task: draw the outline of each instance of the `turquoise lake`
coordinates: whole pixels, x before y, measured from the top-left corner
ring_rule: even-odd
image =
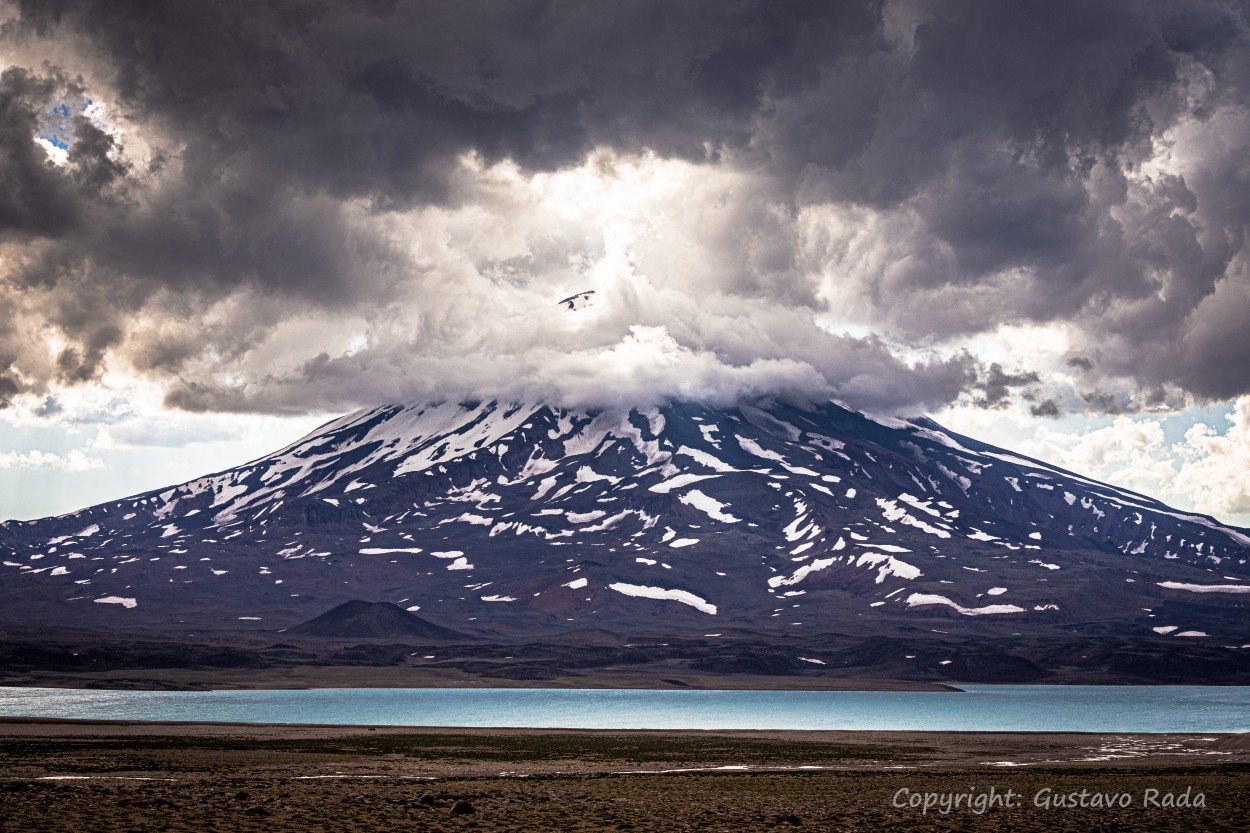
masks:
[[[894,692],[510,689],[329,689],[185,692],[147,692],[0,687],[0,715],[60,718],[471,727],[663,729],[810,729],[1131,732],[1250,732],[1250,687],[1154,686],[1082,686],[970,685],[962,692]]]

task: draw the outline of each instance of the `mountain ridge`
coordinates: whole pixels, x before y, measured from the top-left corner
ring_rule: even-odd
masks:
[[[535,404],[480,402],[380,406],[334,419],[286,447],[238,467],[56,518],[0,525],[0,595],[11,618],[62,625],[184,625],[200,628],[280,628],[293,626],[352,598],[394,603],[462,632],[490,636],[541,636],[589,626],[624,632],[660,617],[672,628],[858,633],[1081,634],[1237,637],[1250,587],[1250,533],[952,432],[932,421],[864,415],[829,402],[803,406],[760,399],[721,409],[684,401],[643,409],[574,410]]]

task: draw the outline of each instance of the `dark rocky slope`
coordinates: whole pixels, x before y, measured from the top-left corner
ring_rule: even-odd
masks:
[[[1250,537],[1243,531],[949,432],[934,423],[865,416],[830,403],[805,407],[759,401],[722,410],[684,402],[648,410],[577,412],[537,405],[482,403],[380,407],[343,417],[269,457],[187,483],[54,518],[0,525],[0,623],[101,628],[274,631],[292,627],[351,599],[387,602],[458,632],[492,640],[553,639],[566,632],[756,635],[770,640],[833,633],[854,637],[934,638],[1129,637],[1240,648],[1247,641]]]

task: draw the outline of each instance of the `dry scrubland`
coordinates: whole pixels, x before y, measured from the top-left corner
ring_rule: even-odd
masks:
[[[829,732],[753,732],[711,733],[436,730],[10,721],[0,724],[0,830],[27,833],[59,831],[284,831],[348,833],[371,831],[581,831],[908,830],[1167,831],[1250,830],[1250,740],[1245,736],[1175,736]],[[899,788],[943,794],[982,793],[992,788],[1022,794],[1022,806],[975,815],[963,809],[945,817],[890,805]],[[1046,809],[1033,806],[1033,796],[1044,787],[1056,792],[1130,793],[1133,806],[1113,809]],[[1145,790],[1178,793],[1204,794],[1205,808],[1142,808]]]

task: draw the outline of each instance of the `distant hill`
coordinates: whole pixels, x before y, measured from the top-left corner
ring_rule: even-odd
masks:
[[[428,640],[462,641],[470,638],[454,630],[436,625],[391,603],[378,603],[359,600],[352,600],[339,605],[323,614],[287,630],[291,634],[337,638],[414,638]]]

